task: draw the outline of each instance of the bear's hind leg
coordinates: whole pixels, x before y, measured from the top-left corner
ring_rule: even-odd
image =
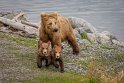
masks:
[[[79,54],[79,47],[76,41],[76,39],[75,35],[73,35],[71,34],[67,39],[69,44],[72,46],[73,50],[73,54]]]

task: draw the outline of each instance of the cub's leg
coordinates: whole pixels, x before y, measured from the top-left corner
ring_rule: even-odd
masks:
[[[64,64],[62,58],[60,61],[59,59],[60,71],[62,74],[64,71]]]
[[[42,67],[42,59],[38,54],[37,56],[37,67],[40,68]]]
[[[49,55],[46,59],[46,65],[44,66],[48,67],[51,63],[51,57]]]
[[[56,60],[55,57],[52,57],[52,63],[55,68],[59,68],[59,65],[58,65]]]

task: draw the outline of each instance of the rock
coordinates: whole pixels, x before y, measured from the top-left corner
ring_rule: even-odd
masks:
[[[124,47],[124,42],[119,42],[121,41],[115,40],[113,38],[112,42],[113,44]]]
[[[75,28],[79,33],[81,36],[83,32],[85,32],[83,28],[81,27],[77,28]]]
[[[83,44],[90,45],[91,43],[86,39],[81,40],[83,41]]]
[[[4,23],[3,25],[0,21],[0,27],[3,27],[4,25]]]
[[[97,33],[99,34],[96,34],[96,38],[97,42],[101,44],[105,44],[110,43],[111,44],[113,42],[110,41],[110,37],[109,37],[105,34],[101,33]]]
[[[108,31],[103,31],[102,34],[104,34],[110,38],[112,41],[112,39],[116,39],[117,41],[117,39],[113,34]]]
[[[9,27],[0,27],[0,32],[8,33],[12,33],[12,31],[7,28]]]
[[[87,33],[87,40],[88,40],[92,43],[97,43],[96,37],[95,34],[91,33]]]
[[[113,40],[117,40],[117,38],[108,31],[104,31],[100,33],[96,33],[95,35],[96,37],[96,41],[101,44],[113,44],[112,40],[115,39]]]
[[[78,43],[81,44],[83,43],[82,38],[78,31],[75,29],[73,31],[76,37]]]
[[[81,39],[81,35],[79,33],[75,28],[73,31],[76,37],[77,38]]]
[[[70,17],[68,18],[71,24],[74,29],[77,28],[82,28],[84,32],[85,31],[88,33],[96,33],[96,29],[93,27],[95,26],[93,26],[89,23],[83,19],[74,17]]]

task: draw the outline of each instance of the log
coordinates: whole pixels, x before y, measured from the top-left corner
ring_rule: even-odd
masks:
[[[34,27],[38,29],[39,27],[36,23],[32,23],[27,21],[22,20],[21,22],[22,24],[26,24],[26,25]]]
[[[12,20],[18,21],[18,18],[24,15],[26,13],[22,12],[20,13],[13,18]]]
[[[12,27],[16,29],[21,30],[31,35],[33,35],[37,36],[38,34],[38,29],[35,28],[31,26],[25,25],[19,22],[17,22],[14,20],[7,19],[3,17],[0,17],[0,22],[1,22]]]

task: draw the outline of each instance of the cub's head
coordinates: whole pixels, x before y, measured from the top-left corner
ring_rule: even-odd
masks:
[[[50,41],[46,42],[40,41],[38,41],[38,45],[39,51],[42,55],[47,56],[49,55],[50,49]]]
[[[43,25],[47,31],[54,32],[58,32],[59,30],[58,16],[58,13],[54,12],[52,13],[43,13],[41,14],[41,18]]]
[[[53,48],[53,54],[56,59],[62,58],[61,57],[63,47],[61,46],[55,45]]]

